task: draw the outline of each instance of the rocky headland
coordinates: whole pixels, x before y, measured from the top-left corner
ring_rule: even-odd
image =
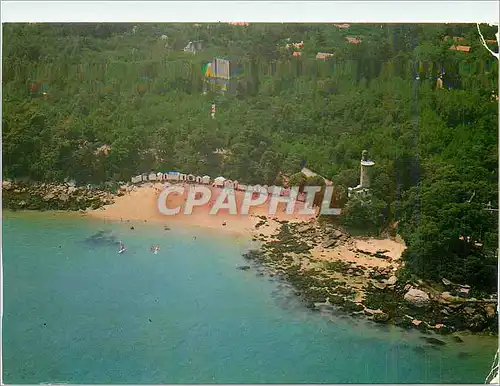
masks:
[[[314,222],[292,224],[285,221],[277,234],[267,236],[262,233],[253,238],[261,242],[261,249],[251,250],[243,255],[249,261],[265,267],[265,272],[271,276],[278,276],[291,283],[295,289],[295,295],[303,300],[307,307],[315,311],[343,310],[357,317],[365,317],[377,323],[396,325],[408,329],[415,329],[429,333],[447,334],[460,331],[479,332],[498,334],[498,316],[496,310],[496,298],[480,299],[469,297],[470,287],[455,284],[444,278],[441,283],[427,283],[421,280],[405,276],[401,260],[393,257],[385,250],[360,250],[358,240],[331,225]],[[348,261],[341,255],[349,252],[354,258]],[[264,216],[258,226],[265,226],[267,220]]]
[[[113,202],[113,194],[104,190],[86,187],[77,187],[72,184],[32,183],[27,183],[7,181],[2,181],[2,207],[11,210],[55,210],[82,211],[96,209]]]

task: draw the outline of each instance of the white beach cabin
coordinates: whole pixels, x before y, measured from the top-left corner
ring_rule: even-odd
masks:
[[[272,185],[273,186],[269,186],[267,189],[269,195],[274,195],[278,196],[278,190],[282,191],[281,190],[282,188],[278,186]]]
[[[179,181],[179,177],[180,173],[179,172],[169,171],[167,175],[167,180],[170,181]]]
[[[208,184],[206,185],[210,184],[210,180],[211,180],[210,176],[206,175],[202,177],[202,183],[204,184]]]
[[[213,186],[218,187],[223,187],[226,179],[224,177],[220,176],[214,179],[214,181]]]

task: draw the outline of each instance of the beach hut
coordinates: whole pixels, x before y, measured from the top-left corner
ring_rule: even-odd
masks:
[[[188,182],[195,182],[196,177],[192,174],[188,174],[186,178]]]
[[[226,179],[224,177],[220,176],[216,178],[215,177],[213,186],[219,187],[223,187]]]
[[[208,184],[206,185],[210,184],[210,178],[211,180],[210,176],[206,175],[202,177],[202,183],[204,184]]]
[[[153,172],[149,174],[148,179],[150,181],[155,181],[157,180],[157,176],[156,173]]]
[[[157,179],[158,181],[162,181],[164,178],[164,174],[162,172],[158,172],[157,175]]]
[[[167,175],[167,180],[170,181],[179,181],[179,177],[180,173],[176,171],[169,171]]]
[[[196,176],[195,178],[195,182],[198,184],[202,184],[203,182],[203,180],[201,176]]]
[[[282,188],[274,185],[267,187],[267,191],[269,195],[275,195],[275,192],[279,189],[280,189]],[[277,196],[277,193],[276,194]]]
[[[179,173],[179,181],[187,181],[187,175],[183,173]]]
[[[236,188],[239,191],[246,191],[247,189],[247,185],[242,184],[238,184]]]
[[[234,189],[234,184],[232,180],[226,179],[223,183],[224,188]]]
[[[140,183],[142,180],[142,176],[140,175],[136,176],[135,176],[131,178],[131,182],[134,183]]]

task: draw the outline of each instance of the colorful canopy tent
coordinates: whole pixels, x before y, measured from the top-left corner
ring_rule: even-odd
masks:
[[[34,82],[36,83],[32,83],[29,89],[31,94],[34,95],[46,95],[48,91],[48,85],[43,82]]]
[[[222,58],[214,58],[212,62],[207,63],[203,66],[204,84],[203,92],[206,93],[209,89],[213,92],[217,92],[236,91],[236,82],[233,82],[234,79],[242,75],[243,71],[242,67],[238,65],[234,65],[234,62],[228,59]]]
[[[226,79],[230,79],[234,77],[242,75],[243,69],[241,66],[236,64],[232,61],[228,59],[220,58],[215,58],[212,62],[206,63],[203,67],[203,72],[205,77],[209,78]]]
[[[212,63],[210,62],[211,63],[206,63],[203,67],[203,72],[205,77],[212,77],[213,75],[212,67]]]

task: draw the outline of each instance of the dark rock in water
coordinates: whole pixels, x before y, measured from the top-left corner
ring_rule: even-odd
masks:
[[[373,318],[373,322],[374,321],[378,323],[387,323],[389,320],[389,315],[386,314],[382,312],[383,313],[378,313],[374,314]]]
[[[442,346],[446,345],[446,342],[443,341],[435,338],[429,337],[422,337],[420,338],[426,340],[429,344],[434,345]]]
[[[424,347],[420,346],[415,346],[417,347],[413,347],[413,351],[414,351],[420,354],[425,354],[426,351]]]
[[[453,336],[452,338],[455,342],[460,343],[464,342],[463,341],[459,336]]]
[[[115,236],[111,235],[110,236],[111,231],[100,231],[95,234],[85,239],[85,243],[94,246],[102,246],[119,245],[119,242]]]
[[[464,352],[459,352],[457,356],[458,356],[459,359],[464,359],[470,357],[470,353]]]
[[[364,306],[358,303],[357,303],[350,301],[345,301],[343,305],[342,306],[343,309],[348,312],[359,312],[364,310]]]
[[[256,275],[260,277],[265,275],[263,274],[265,273],[260,272],[256,272],[258,273]]]
[[[250,250],[242,255],[245,259],[252,260],[260,260],[263,258],[263,254],[261,251],[257,250]]]
[[[319,311],[326,312],[331,312],[335,311],[334,307],[332,305],[326,304],[315,304],[315,309],[316,307]]]
[[[131,226],[130,229],[133,230],[135,229],[134,226]]]
[[[394,324],[399,327],[406,329],[411,329],[413,328],[413,324],[410,322],[412,321],[407,318],[402,317],[398,317],[394,319]]]
[[[238,266],[237,269],[246,271],[247,270],[248,270],[252,267],[248,266]]]

